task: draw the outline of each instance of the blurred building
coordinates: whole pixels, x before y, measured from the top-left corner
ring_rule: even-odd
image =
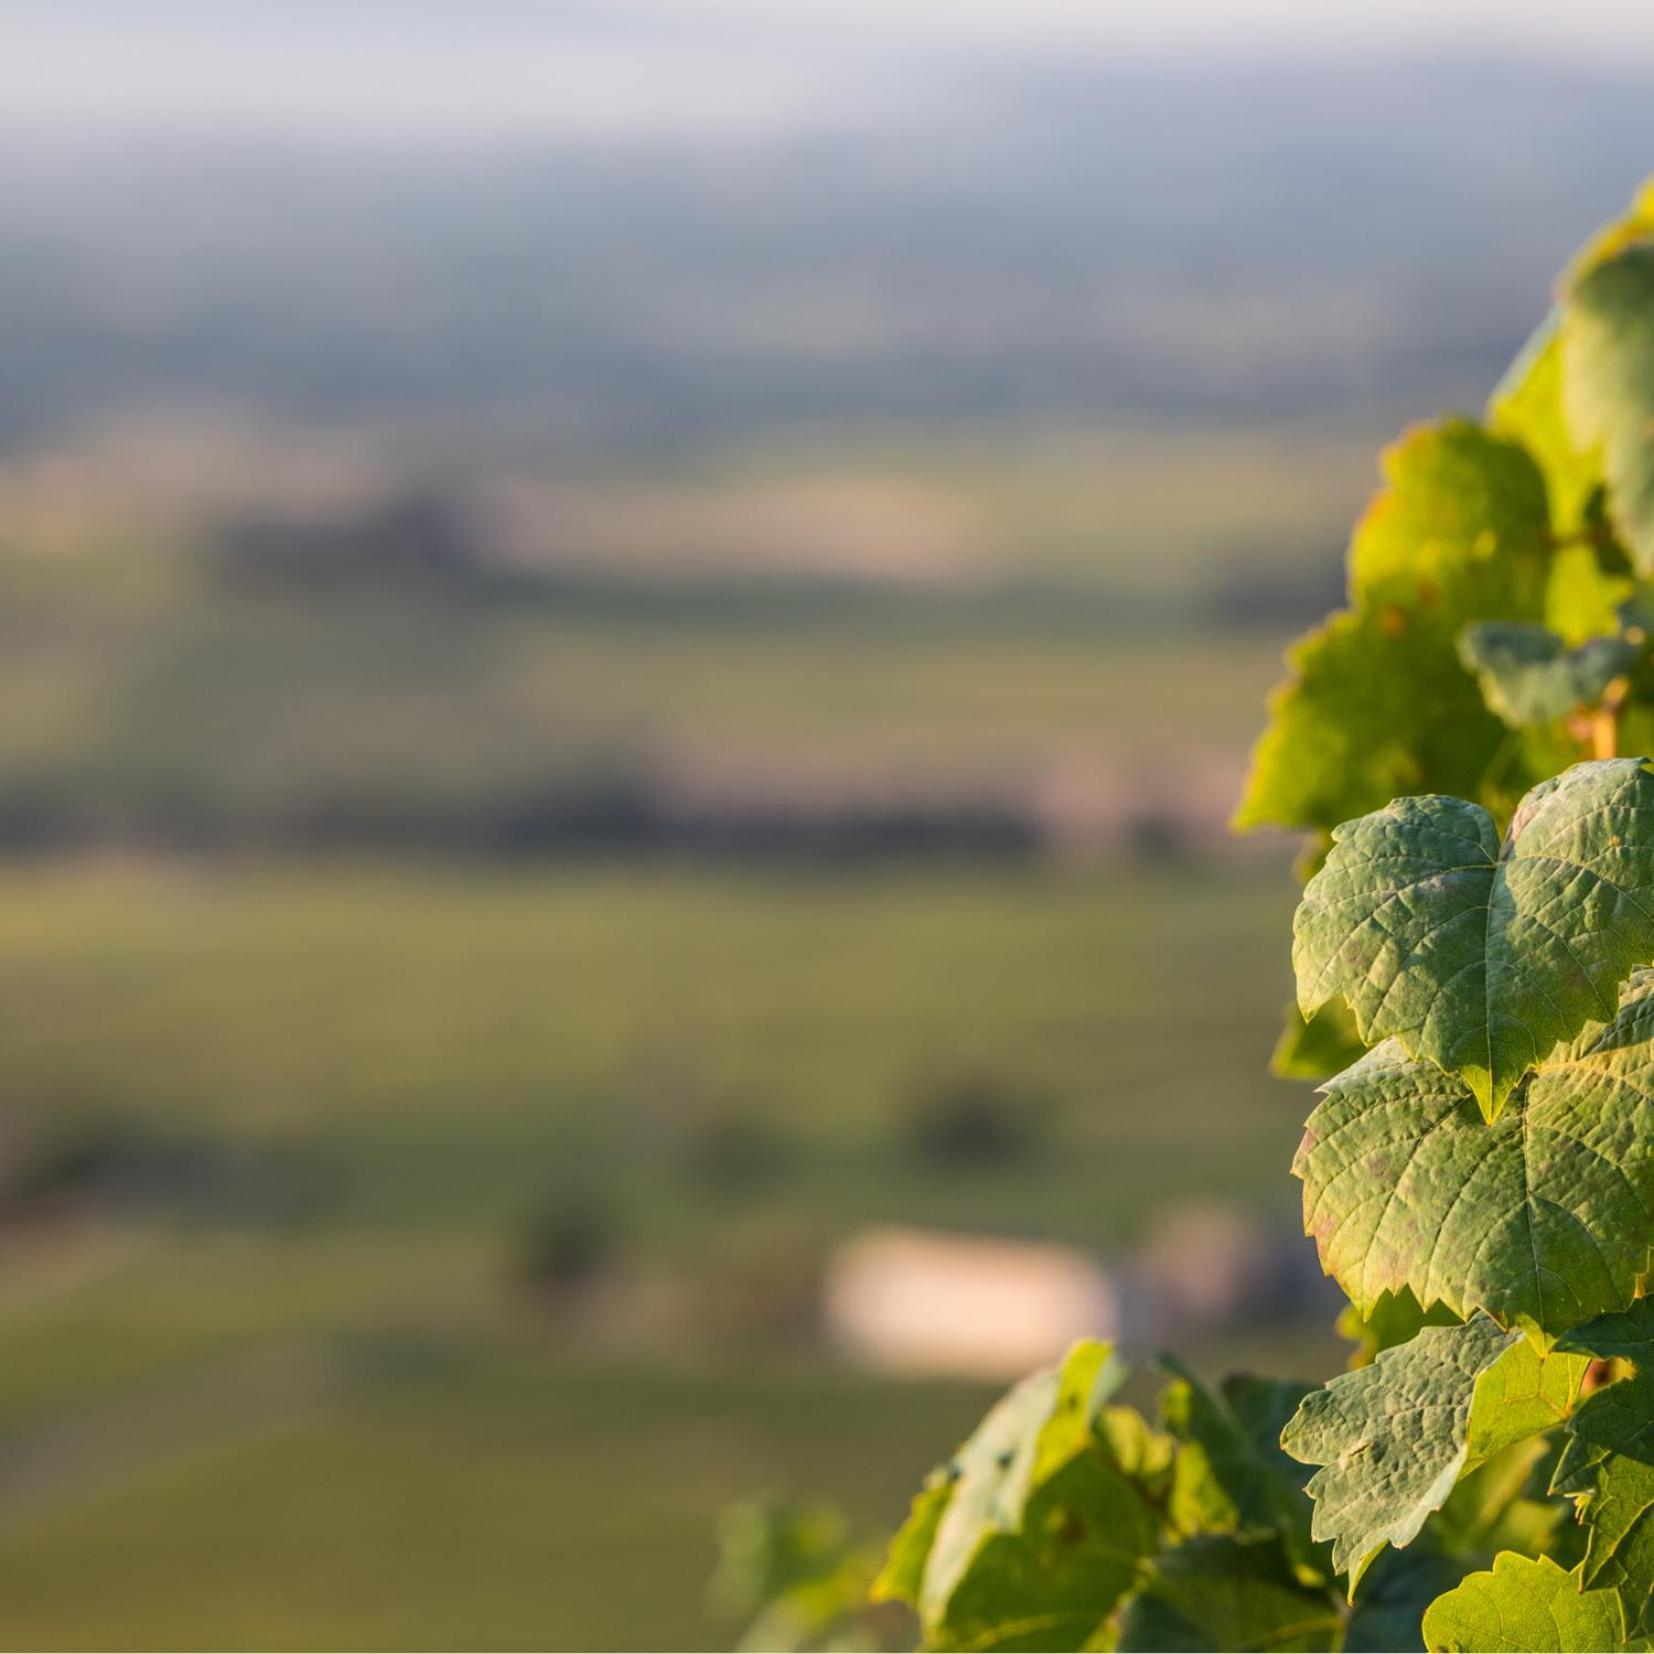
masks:
[[[1112,1337],[1117,1331],[1117,1298],[1109,1275],[1096,1261],[1075,1248],[889,1227],[866,1231],[842,1245],[829,1260],[822,1307],[829,1337],[853,1360],[880,1371],[987,1379],[1011,1378],[1057,1358],[1079,1337]]]

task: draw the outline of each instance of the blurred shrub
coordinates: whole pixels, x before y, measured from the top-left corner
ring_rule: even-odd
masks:
[[[990,1168],[1030,1157],[1045,1145],[1051,1111],[1049,1101],[1021,1087],[986,1075],[961,1075],[935,1082],[923,1087],[909,1103],[900,1129],[906,1151],[923,1165],[950,1170]]]
[[[116,1214],[155,1215],[233,1225],[285,1224],[311,1218],[327,1205],[333,1186],[315,1156],[293,1146],[222,1142],[161,1131],[143,1122],[87,1113],[39,1125],[14,1119],[0,1162],[0,1222],[41,1223]]]
[[[783,1180],[793,1163],[792,1145],[784,1133],[760,1117],[746,1113],[732,1112],[713,1115],[691,1130],[683,1146],[682,1163],[685,1174],[698,1185],[718,1195],[727,1197],[756,1194]]]
[[[1193,852],[1186,823],[1170,814],[1151,810],[1135,814],[1127,821],[1125,838],[1127,851],[1136,860],[1160,864],[1174,864],[1189,861]]]
[[[773,1651],[878,1649],[902,1646],[903,1624],[888,1612],[888,1605],[874,1608],[867,1596],[883,1547],[855,1537],[843,1516],[830,1505],[755,1498],[729,1507],[718,1521],[719,1562],[708,1593],[715,1613],[745,1628],[736,1648]]]
[[[620,1221],[610,1202],[589,1192],[556,1195],[531,1217],[522,1238],[514,1272],[519,1282],[531,1290],[555,1298],[569,1297],[597,1283],[613,1269],[621,1247]]]
[[[241,582],[282,583],[330,592],[344,586],[405,592],[409,582],[452,583],[479,578],[484,564],[484,548],[477,523],[462,501],[435,494],[411,494],[373,503],[361,510],[327,517],[304,513],[242,516],[220,526],[217,565],[221,575]]]

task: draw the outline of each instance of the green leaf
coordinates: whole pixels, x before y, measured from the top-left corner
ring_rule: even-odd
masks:
[[[1545,482],[1552,526],[1561,533],[1577,529],[1583,522],[1588,501],[1602,479],[1593,455],[1578,449],[1568,429],[1563,402],[1563,372],[1560,311],[1554,309],[1535,331],[1496,388],[1488,405],[1488,423],[1496,433],[1521,443],[1537,463]]]
[[[1439,1304],[1424,1311],[1410,1290],[1404,1287],[1398,1290],[1381,1292],[1364,1310],[1353,1303],[1347,1304],[1339,1316],[1336,1325],[1338,1333],[1357,1345],[1348,1363],[1351,1369],[1370,1364],[1382,1351],[1410,1341],[1424,1326],[1447,1326],[1457,1324],[1461,1318]]]
[[[1154,1513],[1115,1459],[1108,1445],[1120,1431],[1101,1428],[1106,1399],[1121,1375],[1106,1345],[1088,1341],[1077,1345],[1060,1369],[1045,1370],[1019,1383],[993,1409],[945,1469],[931,1479],[894,1543],[873,1594],[914,1602],[930,1648],[1012,1649],[1078,1648],[1094,1636],[1157,1546],[1158,1526]],[[1147,1433],[1135,1444],[1148,1452]]]
[[[952,1498],[953,1480],[944,1470],[933,1473],[912,1501],[908,1516],[893,1538],[882,1569],[873,1583],[872,1596],[875,1601],[901,1601],[917,1605],[923,1590],[925,1568],[935,1544],[937,1528]]]
[[[1626,1628],[1618,1597],[1607,1590],[1582,1591],[1577,1575],[1566,1572],[1549,1559],[1528,1559],[1508,1552],[1498,1555],[1491,1571],[1469,1575],[1457,1588],[1433,1603],[1424,1616],[1424,1634],[1431,1651],[1480,1651],[1485,1654],[1534,1654],[1538,1651],[1589,1651],[1619,1649],[1625,1641]]]
[[[1625,1315],[1606,1316],[1576,1329],[1562,1342],[1567,1348],[1594,1356],[1635,1362],[1636,1372],[1595,1392],[1581,1405],[1568,1425],[1566,1446],[1552,1482],[1553,1492],[1583,1498],[1588,1540],[1581,1576],[1587,1585],[1618,1591],[1633,1629],[1645,1629],[1650,1622],[1649,1595],[1654,1586],[1654,1302],[1641,1298]]]
[[[730,1618],[747,1624],[736,1648],[777,1651],[839,1646],[839,1638],[856,1635],[858,1617],[867,1606],[874,1557],[854,1537],[842,1516],[830,1507],[755,1499],[728,1508],[720,1520],[721,1559],[711,1590],[712,1598]]]
[[[1348,1000],[1365,1041],[1396,1037],[1407,1052],[1462,1076],[1491,1121],[1526,1070],[1591,1021],[1613,1017],[1617,989],[1634,967],[1654,959],[1654,773],[1639,759],[1612,759],[1580,764],[1533,789],[1522,801],[1502,844],[1490,815],[1480,805],[1438,796],[1403,798],[1338,829],[1324,866],[1307,885],[1295,919],[1294,961],[1300,1009],[1307,1017],[1337,994]]]
[[[1577,530],[1585,523],[1587,507],[1602,480],[1597,457],[1577,443],[1569,429],[1565,406],[1561,308],[1553,308],[1525,345],[1493,393],[1488,410],[1488,423],[1495,432],[1521,443],[1538,462],[1548,492],[1553,528],[1564,534]],[[1603,261],[1654,233],[1654,185],[1653,181],[1641,190],[1626,215],[1598,232],[1570,264],[1566,286],[1577,282]],[[1553,605],[1546,618],[1573,640],[1605,629],[1611,616],[1599,610],[1594,622],[1575,632]],[[1552,600],[1561,595],[1564,606],[1572,600],[1558,589],[1565,583],[1552,577]],[[1585,564],[1569,556],[1570,576],[1588,573]]]
[[[1285,1007],[1282,1030],[1270,1059],[1270,1071],[1279,1077],[1300,1080],[1320,1080],[1330,1077],[1360,1058],[1365,1048],[1356,1033],[1352,1014],[1341,1000],[1331,1000],[1306,1021],[1293,1001]]]
[[[1072,1460],[1028,1496],[1020,1528],[1004,1534],[990,1530],[943,1606],[927,1620],[927,1644],[936,1649],[1007,1650],[1074,1650],[1090,1643],[1116,1604],[1137,1581],[1140,1565],[1156,1549],[1154,1516],[1128,1482],[1092,1455]]]
[[[1351,1592],[1384,1545],[1407,1546],[1446,1499],[1462,1474],[1508,1445],[1562,1421],[1571,1406],[1588,1362],[1583,1357],[1539,1354],[1518,1334],[1502,1332],[1489,1318],[1480,1315],[1461,1327],[1424,1329],[1411,1343],[1386,1351],[1370,1366],[1341,1375],[1307,1397],[1281,1439],[1287,1453],[1319,1468],[1306,1485],[1315,1506],[1313,1536],[1333,1542],[1334,1566],[1349,1575]]]
[[[1096,1415],[1093,1428],[1107,1458],[1150,1499],[1158,1500],[1169,1492],[1177,1444],[1173,1438],[1150,1427],[1139,1412],[1124,1406],[1104,1406]]]
[[[1600,449],[1612,516],[1640,574],[1654,576],[1654,244],[1636,243],[1579,277],[1563,304],[1563,341],[1566,407],[1573,439],[1581,446]]]
[[[1615,550],[1585,541],[1560,544],[1554,552],[1545,612],[1545,623],[1572,646],[1614,631],[1620,610],[1635,592],[1636,584],[1627,564]]]
[[[1295,1580],[1277,1545],[1267,1542],[1246,1542],[1227,1536],[1206,1536],[1169,1549],[1158,1558],[1146,1585],[1125,1607],[1117,1648],[1122,1651],[1322,1650],[1336,1647],[1343,1621],[1329,1592],[1306,1589]]]
[[[1179,1364],[1166,1362],[1177,1377],[1161,1396],[1162,1424],[1178,1441],[1167,1508],[1173,1527],[1183,1535],[1230,1534],[1243,1539],[1281,1535],[1293,1564],[1310,1576],[1325,1572],[1325,1562],[1316,1565],[1309,1529],[1309,1507],[1303,1495],[1304,1472],[1279,1448],[1281,1433],[1312,1386],[1303,1383],[1267,1380],[1241,1374],[1227,1376],[1216,1396]]]
[[[1654,1415],[1654,1385],[1640,1377],[1607,1386],[1583,1405],[1555,1479],[1555,1491],[1573,1496],[1584,1495],[1587,1545],[1581,1576],[1588,1585],[1616,1590],[1625,1606],[1628,1623],[1639,1629],[1649,1625],[1648,1597],[1654,1585],[1654,1463],[1650,1462],[1651,1419]]]
[[[1480,691],[1447,640],[1396,610],[1387,616],[1341,611],[1292,647],[1285,656],[1292,678],[1270,695],[1270,724],[1254,749],[1247,786],[1232,822],[1238,832],[1267,825],[1329,829],[1402,793],[1430,790],[1474,794],[1507,742],[1509,733],[1486,709]]]
[[[1550,723],[1564,718],[1577,709],[1598,707],[1611,683],[1631,670],[1641,651],[1625,637],[1595,637],[1570,649],[1561,636],[1542,626],[1489,621],[1468,627],[1459,642],[1464,664],[1476,674],[1489,707],[1508,725],[1516,727]]]
[[[1623,1359],[1645,1368],[1654,1358],[1654,1299],[1640,1298],[1625,1311],[1603,1315],[1572,1329],[1558,1344],[1557,1348],[1601,1359]]]
[[[1463,1475],[1432,1524],[1432,1538],[1445,1550],[1459,1555],[1484,1554],[1507,1548],[1528,1555],[1548,1554],[1554,1545],[1557,1529],[1566,1513],[1564,1505],[1532,1496],[1536,1472],[1548,1469],[1554,1443],[1541,1434],[1512,1444]]]
[[[1459,1583],[1466,1570],[1466,1563],[1421,1544],[1402,1552],[1387,1551],[1371,1566],[1355,1598],[1342,1645],[1342,1654],[1395,1654],[1404,1650],[1424,1651],[1422,1617],[1432,1602]]]
[[[1385,452],[1382,462],[1387,486],[1374,498],[1356,529],[1349,554],[1349,589],[1352,605],[1371,612],[1392,608],[1415,614],[1452,638],[1470,618],[1535,616],[1541,612],[1544,599],[1549,514],[1543,479],[1527,451],[1466,419],[1413,427]]]
[[[1437,791],[1479,796],[1489,771],[1503,761],[1507,737],[1457,656],[1456,639],[1465,624],[1478,619],[1538,620],[1543,618],[1548,560],[1548,521],[1543,481],[1523,449],[1459,420],[1411,431],[1385,455],[1386,485],[1358,527],[1350,550],[1351,611],[1336,614],[1287,652],[1291,679],[1270,696],[1270,724],[1255,749],[1249,781],[1233,822],[1240,831],[1268,824],[1328,829],[1406,792]]]
[[[1626,1307],[1635,1292],[1654,1238],[1654,974],[1637,974],[1614,1021],[1557,1050],[1519,1089],[1510,1107],[1489,1127],[1463,1083],[1387,1042],[1327,1085],[1309,1120],[1292,1169],[1304,1184],[1305,1230],[1315,1238],[1323,1266],[1364,1314],[1377,1307],[1383,1292],[1407,1289],[1423,1304],[1440,1303],[1461,1317],[1480,1310],[1542,1338],[1558,1335],[1593,1315]]]
[[[1588,272],[1626,248],[1654,235],[1654,176],[1641,185],[1625,214],[1599,229],[1568,264],[1564,286],[1575,282]]]
[[[1302,1381],[1269,1379],[1243,1373],[1227,1375],[1219,1387],[1232,1419],[1236,1421],[1246,1446],[1272,1484],[1272,1498],[1281,1490],[1291,1495],[1290,1503],[1295,1506],[1300,1500],[1305,1477],[1298,1462],[1291,1459],[1280,1446],[1282,1431],[1295,1415],[1305,1396],[1316,1386]]]

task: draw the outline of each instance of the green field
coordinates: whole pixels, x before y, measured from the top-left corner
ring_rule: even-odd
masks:
[[[715,1645],[701,1595],[717,1507],[756,1487],[837,1496],[865,1522],[894,1520],[915,1478],[982,1404],[978,1389],[918,1389],[840,1372],[784,1319],[831,1237],[867,1220],[896,1219],[1124,1242],[1168,1196],[1220,1192],[1286,1215],[1299,1097],[1262,1073],[1290,888],[1278,864],[1148,873],[962,868],[830,875],[595,864],[511,875],[416,866],[317,869],[108,861],[20,866],[0,877],[0,976],[14,1137],[25,1145],[122,1122],[145,1141],[239,1150],[206,1183],[15,1220],[0,1279],[0,1421],[13,1463],[0,1471],[0,1580],[9,1646]],[[606,1210],[622,1278],[648,1282],[657,1319],[648,1339],[557,1311],[523,1289],[516,1268],[528,1216],[577,1195]],[[992,1074],[1040,1099],[1047,1134],[1021,1161],[989,1173],[924,1165],[901,1135],[916,1090],[950,1073]],[[697,1133],[732,1116],[766,1120],[780,1153],[758,1186],[709,1184],[694,1170]]]
[[[1305,1100],[1264,1070],[1286,983],[1287,851],[1201,860],[1198,835],[1088,861],[891,854],[523,859],[498,824],[617,779],[772,786],[831,805],[870,779],[879,797],[1028,798],[1050,780],[1101,776],[1130,811],[1139,760],[1193,797],[1214,829],[1291,631],[1313,606],[1372,471],[1365,433],[1191,431],[885,439],[698,456],[549,481],[557,556],[519,576],[244,580],[228,572],[188,486],[161,503],[89,462],[65,496],[20,469],[0,491],[0,840],[43,849],[0,866],[0,1013],[6,1102],[0,1135],[0,1644],[22,1647],[718,1646],[731,1638],[704,1603],[718,1509],[756,1490],[830,1497],[879,1530],[984,1403],[980,1387],[900,1384],[837,1367],[812,1323],[822,1260],[840,1237],[889,1220],[1129,1250],[1178,1200],[1235,1202],[1292,1235],[1291,1159]],[[949,1159],[925,1123],[958,1096],[986,1098],[1015,1141]],[[1269,1330],[1267,1364],[1322,1371],[1338,1357],[1325,1335]],[[207,450],[200,475],[214,500],[254,487]],[[1267,1359],[1214,1332],[1198,1363]]]
[[[1263,695],[1279,674],[1284,626],[1232,633],[1139,614],[1109,598],[1049,590],[926,599],[761,583],[737,589],[580,587],[521,604],[395,590],[338,596],[225,594],[186,559],[169,571],[19,570],[0,561],[8,612],[0,622],[0,689],[18,714],[0,735],[7,814],[35,804],[77,825],[128,820],[215,824],[221,834],[267,831],[341,801],[378,810],[464,812],[670,761],[694,769],[713,761],[808,775],[903,763],[965,776],[1020,778],[1075,751],[1163,752],[1191,741],[1240,753],[1254,732]]]
[[[502,563],[484,548],[471,572],[435,582],[344,558],[344,578],[252,578],[221,554],[215,517],[183,483],[131,478],[94,450],[71,492],[27,469],[0,479],[0,692],[12,714],[0,731],[0,832],[100,840],[136,828],[171,848],[205,842],[289,842],[294,823],[368,814],[375,820],[462,820],[627,777],[734,769],[819,782],[908,771],[1013,787],[1077,753],[1243,752],[1287,637],[1334,595],[1337,550],[1374,477],[1370,431],[1286,429],[893,436],[709,455],[531,480],[548,491],[551,540],[536,561]],[[257,494],[258,464],[244,479],[203,455],[195,487]],[[902,559],[940,536],[935,562],[913,570]]]
[[[1053,1155],[1036,1173],[1051,1227],[1081,1240],[1109,1242],[1169,1192],[1221,1183],[1244,1195],[1271,1187],[1283,1142],[1258,1142],[1290,1097],[1261,1071],[1285,979],[1277,944],[1292,898],[1280,864],[1099,871],[971,867],[809,873],[594,863],[526,873],[336,867],[308,872],[210,864],[107,863],[12,872],[1,883],[0,988],[16,1112],[60,1123],[78,1111],[278,1149],[300,1143],[348,1171],[327,1198],[358,1224],[505,1223],[578,1159],[586,1186],[612,1178],[642,1245],[697,1244],[728,1200],[698,1196],[678,1174],[678,1150],[706,1123],[752,1114],[800,1149],[795,1177],[754,1202],[781,1214],[840,1213],[840,1225],[882,1211],[964,1222],[1022,1197],[999,1170],[983,1188],[942,1186],[904,1164],[894,1137],[903,1107],[928,1083],[975,1076],[1026,1089],[1049,1110]],[[1199,1135],[1211,1156],[1204,1166],[1167,1151]],[[1200,993],[1199,1039],[1189,1040],[1191,990]],[[1106,1166],[1109,1198],[1093,1193]]]

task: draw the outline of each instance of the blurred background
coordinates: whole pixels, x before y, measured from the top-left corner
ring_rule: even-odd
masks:
[[[736,1633],[706,1590],[718,1510],[750,1492],[829,1497],[867,1530],[886,1528],[999,1383],[1088,1329],[1182,1347],[1207,1371],[1253,1362],[1315,1378],[1341,1360],[1287,1170],[1307,1098],[1264,1068],[1288,988],[1289,844],[1231,841],[1224,827],[1285,641],[1337,600],[1343,539],[1375,480],[1375,448],[1411,419],[1480,405],[1574,246],[1654,169],[1654,13],[1601,2],[1530,20],[1489,4],[1364,6],[687,0],[6,3],[0,31],[0,1638],[13,1647],[720,1647]]]

